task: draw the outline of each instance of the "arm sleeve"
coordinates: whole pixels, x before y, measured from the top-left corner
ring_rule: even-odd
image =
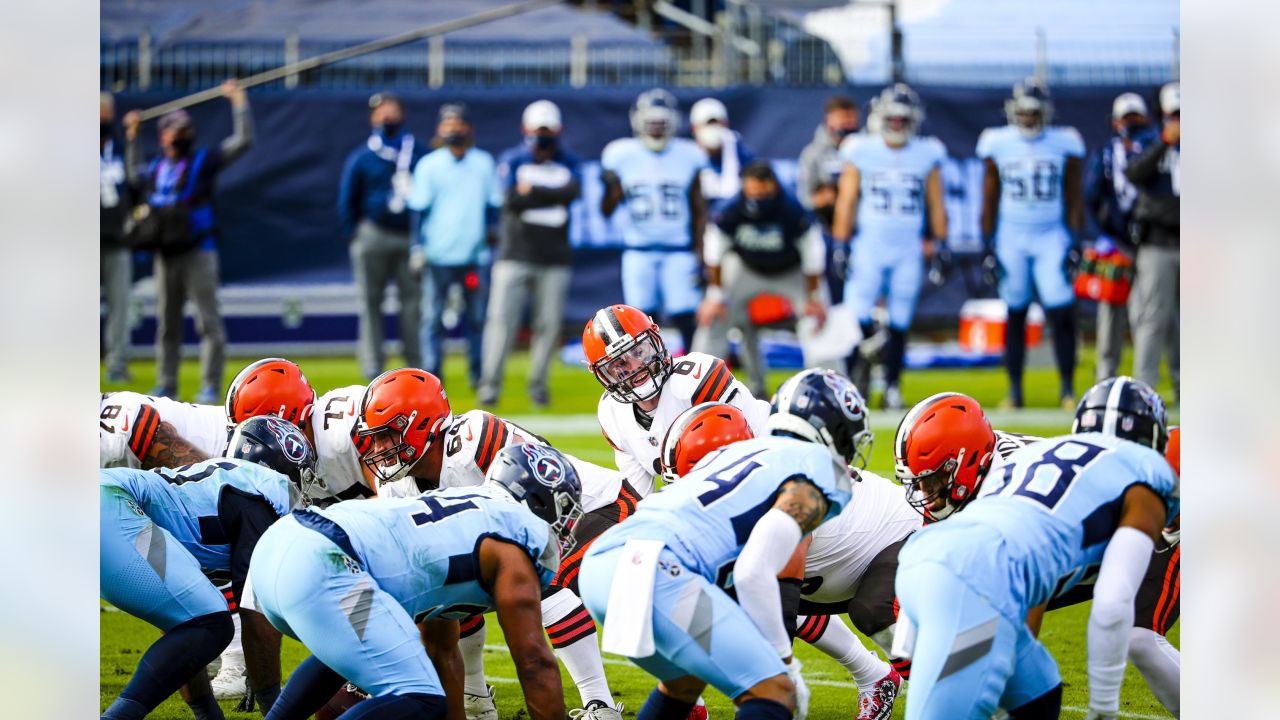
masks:
[[[224,166],[233,162],[245,153],[252,146],[254,134],[252,116],[247,99],[243,107],[233,108],[233,134],[222,141],[220,148]]]
[[[408,208],[419,213],[424,213],[429,210],[433,200],[427,162],[428,156],[424,156],[416,165],[413,173],[411,189],[407,201]]]
[[[800,240],[799,246],[802,273],[806,275],[822,275],[826,269],[826,252],[824,239],[818,226],[811,224]]]
[[[238,607],[249,568],[251,556],[258,541],[266,530],[279,519],[277,513],[263,497],[227,489],[219,501],[219,518],[230,545],[231,598],[228,603],[233,611]]]
[[[703,260],[708,266],[719,267],[726,250],[726,239],[716,223],[708,223],[704,231],[703,242]]]
[[[345,165],[341,177],[338,198],[338,212],[343,239],[350,239],[354,234],[355,227],[361,216],[362,176],[358,171],[358,162],[359,152],[352,154]]]
[[[1114,534],[1105,552],[1095,588],[1087,632],[1087,660],[1090,709],[1113,713],[1118,711],[1131,628],[1134,620],[1134,599],[1147,567],[1154,545],[1150,537],[1135,528],[1122,526]]]
[[[783,570],[802,537],[801,529],[794,519],[782,511],[775,508],[766,513],[756,524],[734,566],[734,580],[740,605],[780,656],[785,657],[791,655],[791,642],[783,623],[781,599],[777,575]]]
[[[1163,141],[1158,140],[1136,157],[1131,159],[1125,171],[1126,176],[1135,186],[1145,187],[1158,175],[1160,163],[1169,147]]]

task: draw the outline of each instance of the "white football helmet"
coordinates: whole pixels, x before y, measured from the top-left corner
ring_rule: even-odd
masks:
[[[904,144],[915,134],[924,119],[923,107],[918,95],[906,83],[897,83],[884,89],[873,104],[872,114],[877,116],[877,130],[888,143],[896,146]]]
[[[679,130],[680,116],[676,99],[667,90],[656,88],[640,94],[633,105],[630,115],[630,121],[634,133],[651,151],[658,152],[664,148],[669,140]]]
[[[1025,138],[1032,139],[1038,137],[1051,122],[1053,114],[1053,106],[1047,85],[1035,78],[1027,78],[1014,85],[1011,98],[1005,100],[1005,112],[1008,123],[1016,127]],[[1024,120],[1020,115],[1030,116]]]

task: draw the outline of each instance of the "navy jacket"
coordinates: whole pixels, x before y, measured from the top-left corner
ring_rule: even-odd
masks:
[[[338,197],[338,212],[343,237],[349,240],[353,238],[356,227],[362,219],[368,219],[381,227],[394,231],[405,232],[409,230],[409,211],[392,212],[387,203],[392,195],[392,179],[397,167],[396,161],[383,159],[369,147],[367,141],[350,153],[343,170]],[[415,138],[407,172],[412,173],[417,161],[430,150],[428,138]],[[387,147],[398,151],[406,134],[402,132],[390,140],[383,140]]]

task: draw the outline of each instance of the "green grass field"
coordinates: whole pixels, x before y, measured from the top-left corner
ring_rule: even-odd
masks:
[[[1041,636],[1058,661],[1064,681],[1064,718],[1083,718],[1086,702],[1085,643],[1088,603],[1046,615]],[[101,697],[103,709],[114,699],[131,675],[141,654],[159,633],[144,622],[108,608],[101,615]],[[796,647],[813,694],[809,717],[818,720],[849,718],[856,714],[857,695],[848,675],[838,664],[800,642]],[[952,390],[968,393],[990,408],[1004,397],[1007,386],[1000,368],[978,370],[909,372],[904,376],[903,390],[909,404],[936,392]],[[1045,436],[1068,432],[1071,414],[1047,410],[1057,407],[1055,372],[1046,368],[1029,368],[1026,377],[1027,403],[1044,411],[1001,415],[997,428]],[[556,363],[551,379],[552,409],[547,415],[593,416],[600,389],[588,371]],[[488,623],[486,674],[496,687],[499,712],[503,719],[525,717],[513,666],[503,646],[497,623]],[[569,418],[545,419],[533,428],[563,450],[599,464],[612,464],[612,452],[598,432],[582,430],[582,422],[568,423]],[[653,686],[653,679],[623,659],[606,656],[606,668],[616,699],[627,704],[626,716],[632,717]],[[298,362],[318,391],[362,381],[353,358],[309,358]],[[1164,718],[1169,716],[1151,694],[1132,665],[1127,670],[1122,697],[1122,718]],[[506,395],[495,411],[503,415],[534,416],[523,390],[528,359],[521,353],[509,364]],[[872,418],[877,437],[869,468],[892,478],[891,440],[899,415],[876,412]],[[456,413],[474,407],[474,394],[461,379],[466,377],[462,359],[450,357],[443,377]],[[150,362],[131,363],[134,382],[126,386],[104,385],[103,391],[130,389],[145,392],[152,384],[154,369]],[[148,717],[175,720],[190,718],[190,712],[176,695]],[[731,702],[711,690],[706,697],[712,717],[722,720],[733,716]],[[305,648],[286,638],[282,663],[286,674],[306,656]],[[197,387],[197,366],[192,361],[184,362],[181,375],[182,397],[189,399]],[[1093,356],[1086,349],[1076,379],[1078,393],[1092,384]],[[578,695],[563,672],[568,707],[578,707]],[[228,719],[262,717],[232,712],[233,702],[224,702]],[[776,372],[769,375],[772,389],[789,373]],[[1170,643],[1179,646],[1179,624],[1169,632]],[[228,380],[242,365],[234,359],[228,366]],[[894,718],[903,717],[904,704],[900,699]],[[1168,401],[1172,396],[1166,383],[1159,388]],[[1122,369],[1130,367],[1127,356]]]

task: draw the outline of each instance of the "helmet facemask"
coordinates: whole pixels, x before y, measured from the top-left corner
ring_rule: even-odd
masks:
[[[1034,139],[1040,136],[1051,121],[1053,112],[1052,104],[1043,90],[1038,87],[1023,88],[1015,89],[1014,96],[1005,101],[1005,112],[1008,123],[1016,128],[1024,138]]]
[[[614,399],[624,403],[643,402],[657,397],[671,370],[671,357],[655,330],[648,329],[631,338],[630,342],[613,349],[603,358],[590,366],[599,381]]]
[[[425,453],[441,426],[446,424],[447,417],[441,418],[427,434],[426,440],[420,449],[405,437],[418,419],[419,411],[414,411],[409,415],[398,415],[380,426],[369,428],[363,416],[358,419],[354,432],[362,463],[370,469],[382,484],[395,482],[406,477],[411,469]]]
[[[550,525],[553,533],[559,540],[562,557],[566,557],[573,552],[577,545],[577,540],[572,534],[573,529],[585,512],[580,502],[569,493],[565,492],[555,492],[553,496],[556,518]]]
[[[945,518],[957,508],[950,503],[955,487],[955,477],[964,457],[966,450],[962,449],[957,457],[945,460],[939,467],[919,473],[913,473],[905,463],[899,463],[896,472],[897,478],[905,488],[908,502],[914,509],[926,518],[935,519]],[[935,508],[940,500],[942,505]]]

